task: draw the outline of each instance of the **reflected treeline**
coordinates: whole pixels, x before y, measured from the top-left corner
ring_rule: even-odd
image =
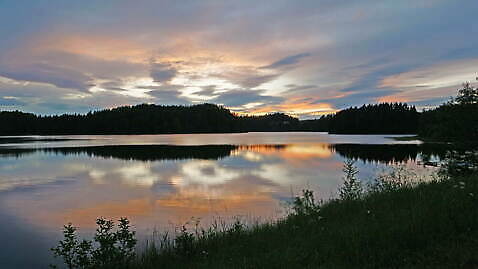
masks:
[[[399,163],[416,160],[418,155],[421,155],[423,160],[426,162],[434,157],[441,159],[445,158],[447,152],[451,150],[453,146],[449,144],[427,143],[416,145],[418,144],[334,144],[330,146],[333,151],[346,158],[357,160],[361,160],[365,162],[378,162],[390,164],[391,163]]]
[[[39,152],[69,155],[80,155],[85,154],[91,157],[113,158],[125,160],[153,161],[168,160],[197,159],[219,159],[231,155],[232,151],[236,150],[239,146],[229,145],[211,145],[189,146],[155,145],[109,145],[105,146],[71,147],[49,148],[28,149],[18,148],[0,148],[0,156],[9,157],[18,157]]]
[[[87,139],[81,139],[61,138],[51,138],[31,137],[0,137],[0,144],[10,144],[14,143],[16,144],[21,143],[42,142],[61,142],[72,141],[89,140]]]
[[[237,146],[237,151],[248,151],[263,152],[278,151],[286,149],[286,148],[291,145],[277,144],[258,144],[254,145],[241,145]]]
[[[171,160],[194,159],[209,159],[214,160],[230,156],[240,151],[251,151],[261,153],[286,152],[290,150],[299,155],[302,150],[313,158],[321,158],[320,155],[309,155],[317,149],[312,145],[301,147],[295,145],[265,145],[198,145],[194,146],[162,145],[116,145],[73,147],[41,148],[22,148],[0,147],[0,157],[18,157],[39,152],[68,155],[80,155],[85,154],[91,157],[113,158],[125,160],[152,161]],[[442,160],[446,159],[451,151],[460,152],[471,149],[449,144],[425,143],[419,145],[413,144],[322,144],[326,149],[336,153],[343,157],[366,162],[395,163],[399,163],[416,160],[418,156],[426,164],[433,164],[431,160]]]

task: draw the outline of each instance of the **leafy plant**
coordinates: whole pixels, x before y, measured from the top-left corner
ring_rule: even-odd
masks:
[[[84,240],[80,242],[77,237],[77,228],[70,223],[64,226],[63,234],[64,238],[57,247],[51,249],[56,257],[62,257],[65,263],[69,269],[76,268],[90,268],[92,255],[91,253],[92,245],[90,241]],[[50,267],[56,268],[56,266],[52,266]]]
[[[344,173],[344,180],[343,184],[339,189],[339,195],[342,200],[355,200],[361,198],[363,193],[362,183],[357,176],[358,170],[355,165],[355,161],[351,159],[347,159],[344,163],[343,171]]]
[[[130,231],[131,227],[128,218],[120,218],[117,231],[113,231],[115,226],[113,221],[102,218],[98,218],[96,222],[97,226],[96,233],[94,237],[94,241],[86,240],[79,240],[77,234],[77,228],[70,223],[64,226],[63,234],[65,238],[59,242],[58,246],[51,249],[55,257],[61,257],[69,269],[79,268],[83,269],[96,268],[128,268],[135,257],[135,247],[137,242],[134,231]],[[54,268],[57,266],[51,266]]]
[[[184,224],[181,228],[179,235],[174,239],[175,245],[175,249],[176,253],[180,256],[189,257],[193,256],[195,254],[194,247],[195,237],[193,233],[188,231],[188,230]]]
[[[296,196],[292,204],[292,209],[294,214],[300,216],[310,215],[314,213],[319,211],[320,207],[319,203],[316,202],[314,196],[313,192],[314,191],[306,189],[302,191],[302,196]]]

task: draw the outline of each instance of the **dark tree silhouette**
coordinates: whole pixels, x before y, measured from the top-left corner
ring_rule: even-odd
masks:
[[[92,157],[111,158],[126,160],[152,161],[171,160],[198,159],[208,159],[215,160],[229,156],[235,150],[240,146],[232,145],[206,145],[190,146],[156,145],[107,145],[105,146],[67,147],[39,148],[34,148],[0,147],[0,157],[19,157],[38,152],[42,152],[66,155],[76,155],[85,154]]]
[[[465,82],[462,88],[458,90],[458,95],[455,99],[456,103],[463,105],[476,104],[478,103],[478,88],[473,87],[470,82]]]
[[[161,134],[184,133],[219,133],[265,131],[328,131],[334,133],[415,133],[418,114],[414,108],[404,104],[384,104],[363,106],[359,108],[355,107],[343,110],[334,115],[327,115],[315,120],[300,120],[294,117],[281,113],[276,113],[259,116],[237,116],[224,107],[211,104],[205,104],[189,106],[166,106],[147,104],[132,106],[126,106],[81,114],[68,114],[49,116],[42,116],[16,111],[6,111],[0,112],[0,135],[54,135],[83,134]]]
[[[426,138],[442,140],[458,141],[462,141],[466,142],[471,141],[478,141],[478,89],[471,86],[471,83],[464,83],[463,88],[459,89],[457,97],[433,110],[424,111],[420,118],[420,122],[419,135]]]
[[[343,134],[411,134],[417,132],[419,114],[414,106],[410,106],[402,103],[382,103],[380,104],[364,105],[360,107],[353,107],[340,111],[334,115],[323,119],[328,121],[327,128],[330,133]]]

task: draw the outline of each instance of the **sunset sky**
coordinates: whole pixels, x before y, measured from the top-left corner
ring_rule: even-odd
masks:
[[[179,1],[141,0],[133,1],[111,0],[84,1],[56,0],[0,0],[0,110],[19,110],[43,114],[84,113],[91,110],[144,103],[171,104],[215,103],[224,105],[235,112],[248,113],[284,112],[303,118],[311,118],[354,105],[391,101],[407,102],[421,108],[431,107],[449,99],[463,81],[474,81],[478,71],[478,0],[365,0],[357,1],[335,0],[287,1],[282,0],[254,1]]]

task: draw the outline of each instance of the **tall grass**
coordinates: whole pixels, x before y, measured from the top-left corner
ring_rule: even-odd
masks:
[[[272,222],[248,226],[239,221],[221,227],[212,225],[209,229],[196,229],[190,230],[184,227],[174,239],[166,235],[156,242],[151,242],[145,250],[137,255],[128,268],[476,268],[478,262],[478,175],[454,176],[423,182],[413,183],[406,175],[405,171],[396,170],[389,174],[378,178],[375,183],[367,187],[362,185],[356,175],[353,163],[346,163],[345,169],[344,186],[339,190],[340,198],[324,202],[316,200],[312,191],[306,190],[293,201],[290,214],[284,218]]]

